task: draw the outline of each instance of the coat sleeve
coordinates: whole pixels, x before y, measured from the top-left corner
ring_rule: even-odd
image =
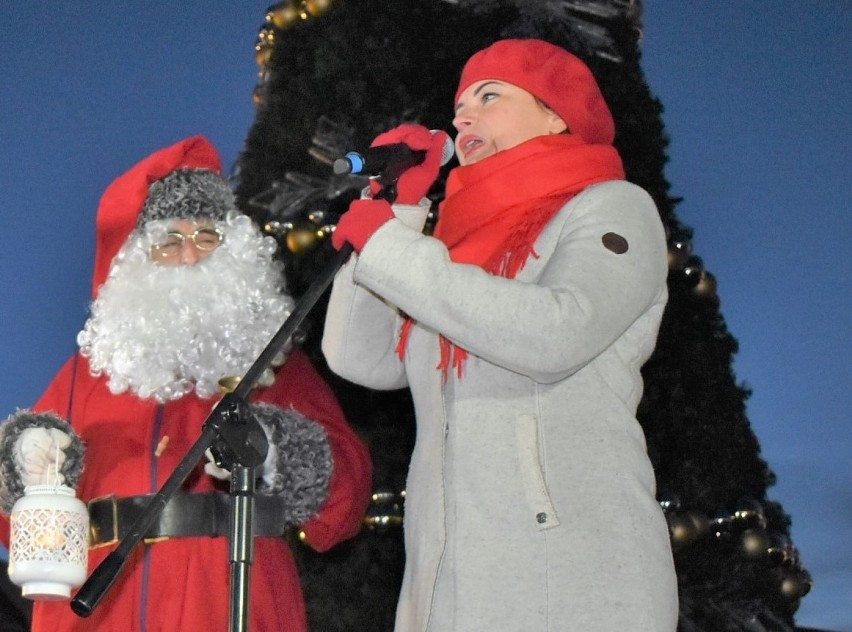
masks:
[[[327,497],[316,514],[301,526],[306,542],[317,551],[326,551],[336,544],[357,534],[360,529],[372,493],[372,465],[367,448],[347,422],[333,393],[302,352],[295,350],[278,372],[275,385],[266,390],[258,399],[286,408],[292,407],[304,416],[322,426],[326,433],[332,456],[332,473]]]
[[[535,282],[493,276],[477,266],[451,262],[446,246],[436,239],[420,235],[397,220],[388,221],[368,241],[350,273],[354,282],[410,315],[422,325],[434,329],[469,352],[488,361],[544,383],[556,382],[579,370],[609,346],[654,304],[665,300],[667,264],[664,232],[654,202],[642,189],[626,182],[610,182],[590,187],[569,202],[544,231],[558,231],[554,248]],[[363,335],[370,338],[374,329]]]
[[[335,278],[327,310],[322,345],[322,349],[330,368],[339,375],[363,386],[378,390],[390,390],[402,388],[408,385],[404,367],[396,352],[399,331],[402,323],[402,317],[396,307],[385,302],[378,296],[355,283],[353,277],[357,255],[352,257],[341,269]],[[430,206],[429,200],[425,198],[417,205],[394,205],[393,210],[398,222],[415,234],[422,233]]]
[[[372,292],[354,282],[353,275],[358,255],[354,255],[339,271],[334,281],[326,315],[322,344],[322,349],[329,367],[337,374],[360,385],[377,390],[391,390],[408,386],[403,364],[396,353],[398,334],[402,321],[397,309]]]

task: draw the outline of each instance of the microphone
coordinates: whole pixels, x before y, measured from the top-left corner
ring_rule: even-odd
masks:
[[[406,170],[420,164],[425,160],[426,150],[415,150],[402,143],[395,143],[368,148],[362,152],[350,152],[333,162],[333,170],[335,174],[340,175],[349,173],[376,176],[382,176],[387,180],[394,180]],[[452,139],[447,136],[441,155],[441,166],[445,165],[454,156],[454,147]],[[432,130],[433,135],[440,130]]]

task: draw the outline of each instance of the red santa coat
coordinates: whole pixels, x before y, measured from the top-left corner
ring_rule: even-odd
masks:
[[[128,394],[111,395],[104,377],[92,377],[85,357],[77,356],[68,361],[32,410],[39,412],[51,411],[70,422],[87,446],[84,470],[78,486],[78,496],[85,502],[104,495],[127,496],[157,492],[201,433],[201,426],[217,399],[199,399],[194,393],[163,405]],[[229,554],[227,537],[174,538],[137,547],[106,596],[90,617],[80,618],[72,612],[67,602],[42,602],[35,605],[33,632],[90,632],[94,630],[120,630],[124,632],[227,631],[229,619]],[[301,352],[295,351],[278,371],[274,385],[256,392],[254,400],[272,403],[286,409],[293,407],[304,416],[321,424],[327,434],[333,458],[333,471],[328,497],[317,514],[302,527],[309,545],[321,552],[357,533],[370,498],[371,465],[366,448],[349,427],[331,391]],[[307,630],[305,610],[295,563],[287,542],[281,537],[257,537],[251,575],[250,630],[283,632]],[[205,474],[200,463],[185,481],[183,491],[209,492],[223,485]],[[89,573],[114,549],[115,545],[90,550]],[[157,457],[156,450],[164,437],[168,437],[167,447]]]

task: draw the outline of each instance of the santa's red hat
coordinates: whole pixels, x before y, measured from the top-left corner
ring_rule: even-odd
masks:
[[[612,145],[615,133],[614,121],[592,72],[583,61],[560,47],[538,39],[505,39],[497,42],[473,55],[463,69],[455,99],[457,103],[461,93],[473,83],[487,79],[504,81],[525,90],[541,100],[563,120],[571,133],[580,136],[586,143]]]
[[[221,160],[217,151],[207,139],[201,136],[193,136],[156,152],[141,161],[113,181],[107,188],[101,198],[97,214],[97,239],[93,286],[93,295],[97,294],[99,288],[107,278],[112,261],[137,224],[142,209],[148,197],[151,184],[180,169],[204,169],[221,174]]]

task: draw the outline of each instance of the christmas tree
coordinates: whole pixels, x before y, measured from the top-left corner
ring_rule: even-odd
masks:
[[[658,100],[650,93],[641,69],[641,3],[624,0],[410,0],[401,3],[376,0],[286,0],[270,7],[256,45],[259,79],[256,91],[257,115],[238,165],[238,195],[244,209],[281,242],[291,290],[298,298],[315,282],[333,252],[326,238],[337,219],[367,183],[362,177],[332,174],[331,162],[351,148],[366,147],[375,135],[406,121],[450,131],[451,104],[460,69],[470,54],[503,37],[538,37],[558,44],[585,59],[596,75],[616,120],[616,145],[624,161],[628,179],[647,190],[655,200],[669,238],[669,301],[654,355],[644,367],[645,395],[638,411],[656,474],[660,502],[668,519],[680,586],[681,631],[793,630],[796,607],[811,585],[789,535],[789,516],[766,493],[774,481],[744,411],[749,392],[736,383],[731,364],[738,347],[721,314],[713,276],[690,249],[691,230],[679,221],[664,173],[667,143]],[[391,629],[404,560],[400,530],[407,462],[413,441],[414,418],[408,391],[378,393],[347,383],[327,370],[319,348],[324,310],[322,297],[299,331],[305,348],[335,389],[350,420],[370,445],[376,466],[374,503],[361,536],[321,557],[297,544],[312,630]],[[439,203],[443,182],[433,187],[433,201]]]

